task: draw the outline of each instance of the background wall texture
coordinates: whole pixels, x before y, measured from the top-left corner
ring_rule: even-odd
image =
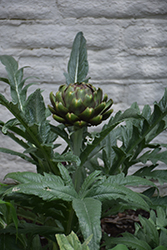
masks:
[[[49,93],[57,90],[59,85],[65,82],[65,78],[63,75],[67,68],[67,64],[70,54],[72,43],[77,32],[82,31],[87,41],[90,80],[96,87],[101,86],[104,90],[114,102],[113,111],[124,110],[136,101],[141,107],[146,104],[153,104],[154,101],[158,101],[162,96],[167,83],[167,0],[89,0],[7,0],[0,0],[0,55],[6,54],[14,56],[19,62],[19,66],[32,66],[24,71],[27,76],[33,75],[39,77],[40,86],[44,90],[43,95],[47,105],[49,102]],[[0,180],[2,180],[6,173],[13,171],[35,170],[35,167],[28,164],[16,157],[3,154],[0,154]],[[0,147],[4,146],[18,150],[15,144],[2,135],[0,135]],[[10,117],[6,110],[0,107],[0,120],[8,120]],[[0,92],[5,95],[9,95],[9,87],[0,81]],[[0,77],[6,76],[4,66],[0,64]],[[166,133],[159,139],[166,143]],[[39,86],[35,86],[30,88],[33,90]]]

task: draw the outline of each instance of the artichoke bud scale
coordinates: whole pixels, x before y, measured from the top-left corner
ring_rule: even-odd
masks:
[[[49,98],[50,96],[50,100],[53,106],[54,106],[54,104],[56,101],[56,99],[53,93],[54,92],[51,92]]]
[[[65,123],[66,122],[65,119],[55,114],[53,114],[53,118],[58,122],[61,123]]]
[[[112,105],[113,103],[113,100],[111,98],[106,104],[106,106],[102,112],[103,115]]]
[[[93,118],[95,112],[93,108],[91,108],[87,107],[79,116],[80,118],[87,121],[92,118]]]
[[[95,103],[93,97],[93,95],[90,95],[86,94],[83,101],[85,107],[93,107],[94,108]]]
[[[99,115],[95,117],[90,120],[91,125],[99,125],[102,121],[102,117],[104,116],[101,115]]]
[[[105,120],[108,119],[111,114],[112,114],[113,110],[114,109],[111,109],[109,110],[102,115],[104,117],[101,119]]]
[[[77,121],[74,123],[74,127],[82,128],[83,127],[87,125],[87,122],[83,121]]]
[[[49,104],[48,107],[51,112],[51,113],[56,114],[56,112],[54,108],[52,108]]]
[[[79,119],[78,116],[74,115],[76,114],[71,113],[67,113],[65,117],[68,122],[73,123],[77,121]]]
[[[101,113],[105,108],[106,107],[106,103],[104,102],[101,103],[94,109],[95,113],[95,115],[97,115]]]
[[[97,105],[101,103],[102,99],[103,92],[102,91],[100,88],[98,88],[97,93],[97,98],[96,102],[97,100]]]
[[[68,113],[68,109],[64,107],[62,103],[60,102],[56,102],[55,107],[55,108],[57,112],[60,116],[66,115]]]
[[[105,93],[102,101],[105,102],[107,101],[108,97],[107,93],[106,95]]]
[[[64,103],[62,96],[62,93],[59,91],[58,91],[55,96],[55,101]]]
[[[69,112],[70,111],[76,114],[77,115],[79,115],[84,109],[85,108],[83,104],[81,99],[73,99],[71,104],[69,108]]]

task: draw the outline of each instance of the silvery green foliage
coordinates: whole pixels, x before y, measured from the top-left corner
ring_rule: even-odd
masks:
[[[11,101],[0,93],[0,104],[6,107],[14,117],[6,122],[0,120],[0,129],[2,133],[12,139],[22,147],[22,152],[18,152],[12,149],[0,147],[0,152],[16,155],[35,165],[37,169],[37,173],[22,172],[10,173],[5,177],[12,178],[16,185],[0,187],[1,198],[5,202],[12,201],[16,206],[18,215],[34,223],[16,221],[16,217],[9,221],[0,231],[5,236],[0,242],[0,249],[7,243],[12,245],[14,249],[42,249],[39,235],[46,237],[48,241],[46,248],[50,250],[57,246],[55,234],[62,234],[69,235],[71,231],[78,232],[84,241],[93,236],[86,247],[95,250],[99,249],[102,236],[100,224],[100,219],[108,214],[112,214],[130,208],[136,209],[141,208],[149,211],[150,207],[156,208],[159,201],[165,207],[166,197],[155,200],[152,196],[157,186],[148,179],[155,179],[162,183],[166,183],[167,177],[166,170],[154,170],[159,161],[167,163],[166,145],[156,144],[151,141],[166,129],[167,103],[167,90],[159,103],[154,103],[154,109],[151,113],[151,108],[147,105],[140,111],[136,103],[123,112],[119,111],[105,124],[99,133],[90,133],[86,127],[76,131],[63,125],[56,126],[50,123],[48,118],[51,114],[46,106],[40,88],[27,97],[27,89],[34,83],[25,84],[27,79],[23,77],[24,68],[18,69],[18,63],[13,57],[4,55],[0,57],[1,62],[6,68],[8,78],[1,77],[0,80],[9,85],[11,92]],[[78,33],[74,42],[68,66],[67,83],[84,80],[87,76],[88,72],[86,41],[82,33]],[[137,163],[142,163],[144,167],[132,176],[127,175],[128,169]],[[55,151],[61,145],[56,142],[58,137],[62,138],[67,146],[61,154]],[[146,190],[143,194],[132,191],[128,186],[138,186],[141,185],[145,186]],[[113,248],[116,250],[127,249],[125,242]],[[149,244],[145,241],[142,248],[149,250]],[[18,244],[14,242],[14,235],[18,235]],[[133,236],[128,236],[127,241],[134,241]],[[122,142],[121,146],[117,146],[117,139]],[[148,161],[152,161],[150,166],[145,165]],[[138,244],[140,240],[135,238],[135,243]],[[98,163],[100,158],[104,164]],[[29,241],[25,235],[29,235]],[[14,210],[11,215],[14,216]]]

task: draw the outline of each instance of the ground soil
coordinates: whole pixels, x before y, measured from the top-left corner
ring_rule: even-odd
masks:
[[[112,215],[108,217],[102,219],[101,222],[102,233],[104,233],[104,232],[108,234],[108,236],[113,237],[120,237],[122,232],[128,232],[133,234],[135,230],[135,222],[140,223],[139,220],[138,216],[139,214],[144,217],[148,219],[149,217],[149,212],[148,212],[141,209],[135,211],[133,210],[126,210],[126,211],[122,213],[118,213],[117,215]],[[101,250],[105,250],[105,247],[102,247]]]

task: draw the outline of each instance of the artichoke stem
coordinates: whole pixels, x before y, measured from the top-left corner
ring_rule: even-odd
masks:
[[[80,157],[81,150],[82,148],[83,132],[83,128],[82,128],[75,130],[75,129],[74,127],[73,140],[73,153],[79,157]],[[80,188],[81,184],[82,173],[81,168],[80,166],[76,166],[76,170],[73,176],[73,180],[76,191],[78,192]]]
[[[74,130],[76,129],[74,127],[73,140],[73,153],[79,157],[81,152],[82,146],[82,140],[83,132],[83,128],[78,129]]]

